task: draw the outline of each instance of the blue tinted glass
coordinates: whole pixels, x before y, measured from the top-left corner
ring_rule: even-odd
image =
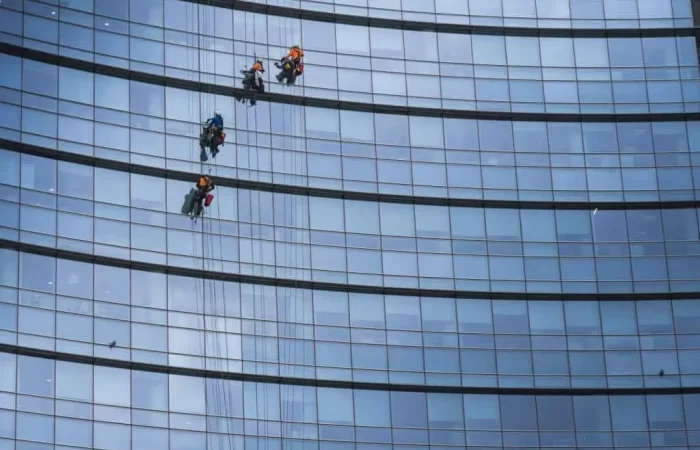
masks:
[[[0,64],[3,68],[3,75],[0,79],[0,86],[16,89],[20,89],[22,80],[22,59],[20,58],[4,54],[0,54]]]
[[[322,422],[341,425],[344,424],[348,425],[353,423],[354,419],[353,402],[352,390],[343,389],[319,388],[317,392],[318,400],[318,419]]]
[[[429,422],[430,428],[453,429],[464,429],[463,410],[463,405],[460,396],[445,394],[428,394],[427,399]]]
[[[408,118],[405,116],[382,114],[375,114],[376,140],[377,144],[400,145],[409,145],[409,141]]]
[[[20,155],[21,154],[0,149],[0,178],[1,176],[4,184],[14,186],[18,186],[20,182]]]
[[[574,408],[576,429],[583,431],[606,431],[610,430],[610,416],[608,398],[604,396],[575,396],[573,404]]]
[[[582,132],[580,124],[554,123],[549,123],[547,127],[548,128],[550,147],[554,153],[581,153],[583,149]]]
[[[644,153],[651,152],[653,149],[651,129],[651,125],[648,123],[618,123],[617,128],[620,151],[627,153]]]
[[[427,410],[426,397],[424,393],[401,392],[391,392],[391,405],[392,425],[396,427],[402,427],[427,428]]]
[[[572,402],[572,398],[567,396],[537,396],[537,411],[538,415],[537,419],[540,430],[553,431],[574,431],[574,424]]]
[[[499,396],[493,395],[464,395],[465,424],[468,430],[500,430],[501,426],[501,416],[500,411]]]
[[[25,91],[53,97],[56,97],[58,92],[58,67],[47,64],[37,62],[30,60],[24,60],[23,74],[24,74],[22,87]]]
[[[163,26],[163,2],[159,0],[130,0],[129,5],[129,16],[130,20],[156,26]]]
[[[121,2],[114,2],[110,0],[95,0],[95,13],[106,16],[113,17],[126,20],[128,17],[129,3],[125,1]]]
[[[139,82],[132,81],[130,84],[130,108],[132,112],[147,115],[162,117],[164,113],[165,104],[164,95],[164,89],[161,87]]]
[[[611,413],[613,425],[613,429],[620,430],[644,430],[647,428],[646,405],[645,398],[638,396],[610,396]]]
[[[637,38],[622,38],[618,39],[608,39],[608,46],[610,54],[610,63],[611,67],[643,67],[642,44],[641,39]]]
[[[501,417],[503,429],[518,431],[537,431],[537,415],[536,410],[535,397],[514,395],[509,396],[500,396],[500,403]]]

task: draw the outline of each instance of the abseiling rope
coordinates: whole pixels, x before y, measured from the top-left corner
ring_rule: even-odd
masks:
[[[303,218],[297,217],[296,204],[300,199],[298,191],[294,189],[292,194],[283,194],[281,198],[284,203],[283,210],[285,221],[282,225],[289,228],[291,239],[291,251],[285,251],[286,266],[284,270],[290,272],[295,282],[291,289],[285,289],[290,300],[287,310],[288,314],[293,311],[293,316],[290,320],[295,333],[293,333],[294,338],[289,340],[289,343],[284,350],[284,363],[280,363],[280,358],[278,357],[277,364],[278,368],[282,366],[292,366],[295,372],[298,365],[296,359],[296,347],[297,343],[296,330],[302,325],[297,317],[297,298],[299,294],[298,277],[304,275],[304,251],[303,244],[296,244],[300,233],[297,226],[299,219],[303,222]],[[262,353],[254,364],[255,372],[261,371],[267,373],[268,362],[267,347],[268,337],[266,331],[266,323],[267,319],[265,289],[258,296],[258,291],[254,286],[252,299],[254,315],[260,318],[253,321],[257,326],[259,322],[261,331],[259,334],[256,325],[254,332],[254,340],[257,354],[258,342],[262,343]],[[288,133],[287,121],[291,125],[290,136],[283,136],[283,141],[289,140],[291,149],[290,154],[293,159],[291,163],[291,170],[288,166],[287,158],[283,156],[283,167],[295,183],[299,169],[296,152],[296,143],[298,139],[297,121],[303,116],[303,109],[299,109],[301,114],[298,118],[296,105],[285,105],[281,108],[289,108],[289,113],[282,113],[283,133]],[[214,220],[206,220],[202,217],[202,251],[204,271],[213,271],[212,267],[215,258],[214,238]],[[258,444],[261,437],[265,440],[265,448],[268,449],[270,441],[269,434],[268,385],[261,385],[255,384],[256,397],[255,402],[259,405],[262,400],[262,418],[258,412],[258,430],[262,428],[266,431],[265,436],[260,436],[260,432],[258,431]],[[292,423],[287,425],[293,432],[295,428],[296,388],[291,386],[291,401],[285,401],[285,409],[283,419],[287,419]],[[223,404],[230,450],[234,449],[230,424],[233,414],[229,412],[226,389],[227,384],[222,372]],[[222,272],[224,269],[223,246],[221,227],[220,201],[224,198],[220,198],[217,202],[217,224],[219,228],[218,236],[219,242],[219,262]],[[258,253],[262,260],[264,271],[265,255],[265,247],[262,242],[263,234],[258,232],[258,236],[253,235],[253,242],[257,241]],[[218,328],[218,320],[211,320],[214,331],[214,341],[218,350],[222,350],[221,339],[221,334]],[[228,333],[225,329],[223,350],[225,355],[218,357],[228,367]],[[213,313],[216,309],[216,282],[212,280],[212,288],[210,288],[210,304]],[[258,131],[256,125],[255,137],[256,169],[260,168],[259,146]],[[246,108],[246,118],[250,119],[252,114],[253,123],[257,125],[258,116],[255,110]],[[223,301],[224,324],[226,324],[228,315],[226,308],[227,303],[225,289],[222,293]],[[306,342],[302,334],[303,354],[302,370],[305,374],[306,352]],[[214,390],[213,397],[218,411],[221,400],[218,389]],[[207,29],[208,21],[205,19],[203,33],[198,33],[199,40],[205,39],[201,35],[208,36]],[[252,218],[254,211],[260,212],[260,207],[256,208],[252,207],[253,195],[249,194],[251,202],[249,211]],[[249,137],[246,142],[248,151],[248,167],[250,170],[251,148]],[[215,177],[218,177],[218,165],[214,157],[212,163]],[[213,95],[210,90],[206,95],[206,103],[212,102]],[[206,285],[206,280],[202,285],[203,298],[207,298]],[[256,21],[253,17],[253,42],[256,37]],[[200,67],[200,74],[206,71],[215,70],[211,67]],[[305,403],[305,397],[306,389],[302,388],[302,410]],[[207,62],[207,66],[211,56],[201,57],[201,42],[200,45],[200,62],[203,58]],[[294,33],[292,27],[283,27],[288,29],[285,35]],[[203,304],[205,311],[204,315],[205,323],[205,337],[206,335],[206,304]],[[259,399],[259,393],[261,386],[263,390],[263,399]],[[247,40],[247,19],[244,32]],[[274,338],[278,344],[279,351],[279,334]],[[258,300],[260,304],[260,311],[256,311]],[[200,162],[201,171],[203,174],[204,164]],[[288,197],[289,208],[287,208],[285,197]],[[254,259],[253,272],[257,272]],[[294,434],[283,432],[282,439],[288,434]],[[257,50],[253,44],[254,52],[257,56]],[[206,6],[210,8],[210,1],[208,0]],[[277,289],[275,289],[275,300],[277,295]],[[305,418],[302,418],[302,429]],[[273,197],[273,212],[274,210],[274,194]],[[292,409],[290,416],[288,408]],[[303,303],[302,305],[302,316],[303,314]],[[302,247],[300,251],[297,247]],[[207,360],[205,351],[205,361]],[[273,231],[275,226],[273,222]],[[256,411],[260,409],[256,407]]]
[[[219,386],[212,386],[212,396],[218,417],[216,430],[220,446],[223,450],[223,437],[220,429],[221,420],[225,420],[226,434],[229,450],[235,450],[234,440],[231,430],[231,422],[233,418],[233,412],[229,407],[230,386],[224,375],[229,370],[227,329],[224,330],[224,346],[221,345],[221,333],[218,326],[219,319],[216,304],[217,300],[216,289],[217,280],[210,278],[211,288],[207,297],[206,284],[205,280],[202,287],[203,297],[208,299],[207,303],[203,303],[204,314],[205,346],[205,362],[209,360],[206,350],[206,341],[207,327],[206,320],[207,304],[209,305],[213,337],[212,341],[216,349],[213,356],[212,361],[218,361],[224,366],[221,371],[222,375]],[[216,63],[215,52],[206,51],[205,57],[201,52],[201,41],[209,42],[216,34],[216,29],[209,30],[209,12],[214,17],[216,13],[209,0],[205,4],[198,7],[198,11],[203,12],[200,16],[203,30],[198,30],[198,38],[200,42],[199,61],[203,62],[204,67],[200,67],[200,78],[205,74],[216,74]],[[208,220],[202,210],[202,255],[204,272],[214,272],[214,258],[213,229],[214,223],[213,218]],[[208,114],[217,110],[213,92],[209,89],[205,95],[205,107],[201,108]],[[223,271],[223,249],[221,241],[220,208],[221,197],[217,202],[217,223],[219,227],[219,242],[221,271]],[[227,328],[225,290],[222,284],[223,313],[224,328]],[[219,175],[215,157],[210,146],[210,153],[215,171],[215,177]],[[205,164],[200,161],[200,174],[204,174]],[[223,404],[223,419],[221,415],[221,408]],[[211,175],[211,167],[208,174]],[[221,355],[222,347],[224,355]]]

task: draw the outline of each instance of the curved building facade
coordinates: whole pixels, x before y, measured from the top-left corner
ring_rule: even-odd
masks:
[[[451,448],[500,449],[700,449],[700,72],[692,0],[0,0],[0,450],[240,450],[447,450]],[[216,109],[223,113],[227,137],[218,157],[200,161],[200,126]],[[213,203],[197,222],[182,214],[183,202],[201,173],[216,180]],[[274,65],[294,43],[306,50],[304,75],[291,87],[276,82]],[[264,60],[266,90],[252,107],[242,102],[241,73],[257,58]]]

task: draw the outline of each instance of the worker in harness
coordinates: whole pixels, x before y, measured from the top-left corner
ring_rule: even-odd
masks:
[[[304,52],[299,45],[294,45],[285,57],[281,58],[280,62],[275,64],[276,67],[282,69],[276,77],[279,82],[282,82],[286,79],[287,84],[294,84],[297,77],[302,75],[304,66],[303,63]]]
[[[219,145],[223,145],[225,139],[224,126],[224,121],[220,111],[216,110],[213,117],[208,119],[204,124],[202,133],[200,136],[201,157],[203,161],[207,160],[205,149],[205,147],[210,147],[211,155],[215,158],[219,151]]]
[[[214,181],[208,175],[204,175],[199,178],[195,189],[194,187],[190,192],[189,208],[185,210],[185,214],[192,214],[192,218],[194,219],[202,214],[204,207],[210,207],[214,197],[211,193],[215,187]]]
[[[258,93],[264,93],[264,84],[262,74],[265,72],[262,59],[258,58],[248,71],[241,71],[244,76],[242,83],[244,89],[250,91],[254,91]],[[255,106],[256,102],[256,98],[254,95],[250,97],[250,106]],[[245,101],[244,96],[236,99],[241,102]]]

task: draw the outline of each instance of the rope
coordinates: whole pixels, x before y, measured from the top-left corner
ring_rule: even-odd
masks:
[[[299,293],[296,282],[301,274],[303,274],[303,270],[299,271],[299,267],[303,267],[303,252],[297,251],[297,237],[299,233],[297,229],[296,204],[295,204],[298,199],[297,191],[295,188],[292,195],[285,195],[289,200],[290,211],[289,222],[291,228],[292,244],[293,251],[290,257],[293,263],[288,265],[291,271],[295,281],[294,288],[291,292],[290,300],[290,308],[293,308],[294,314],[291,320],[296,331],[298,324],[296,302],[296,297]],[[290,108],[289,120],[291,123],[290,154],[292,159],[291,163],[292,167],[291,171],[285,167],[285,172],[290,173],[291,183],[296,187],[296,178],[298,171],[296,150],[295,145],[297,137],[295,114],[295,105],[285,106],[284,104],[283,108]],[[297,362],[296,346],[297,344],[296,333],[294,333],[294,338],[288,350],[291,354],[288,359],[292,361],[293,367],[297,367]],[[291,405],[286,407],[291,409],[291,415],[287,415],[292,421],[298,416],[295,414],[296,404],[296,389],[291,387],[292,398],[291,399]],[[285,36],[288,45],[294,39],[292,26],[288,26],[285,32]],[[287,133],[287,115],[283,113],[283,131]],[[303,351],[303,364],[306,360],[306,343],[302,339]],[[301,386],[302,406],[302,413],[303,411],[305,389]],[[287,212],[287,202],[285,202],[285,216]],[[293,431],[295,426],[293,422],[291,428]],[[283,19],[287,21],[292,19]],[[286,157],[285,162],[284,166],[286,166]]]
[[[218,327],[218,316],[216,316],[216,280],[209,278],[211,285],[209,299],[212,320],[213,340],[216,348],[214,357],[226,367],[221,369],[221,395],[218,387],[213,388],[213,398],[218,413],[223,403],[223,411],[229,450],[235,449],[230,424],[233,413],[229,410],[228,397],[231,391],[227,392],[227,381],[224,375],[228,368],[228,341],[226,333],[224,333],[224,356],[220,355],[221,343],[221,333]],[[213,231],[213,222],[204,218],[204,211],[202,211],[202,251],[203,267],[206,275],[214,272],[213,267],[214,261],[210,260],[214,254]],[[209,51],[204,59],[201,54],[201,41],[215,35],[215,29],[210,34],[208,18],[205,14],[203,22],[203,30],[198,31],[198,38],[200,42],[200,50],[199,59],[204,61],[204,67],[200,67],[200,73],[215,73],[215,53],[213,63]],[[213,111],[215,105],[212,92],[209,88],[206,94],[205,111]],[[221,240],[221,228],[219,223],[220,264],[223,271],[223,250]],[[200,9],[208,12],[214,10],[211,6],[211,2],[207,0],[206,5]],[[207,281],[203,281],[202,293],[203,298],[207,298],[206,285]],[[226,310],[225,291],[223,291],[224,299],[224,323],[226,323]],[[206,334],[206,304],[203,303],[205,326],[205,336]],[[218,171],[213,153],[212,156],[217,177]],[[200,161],[200,173],[204,172],[204,163]],[[220,220],[220,205],[217,201],[218,220]],[[219,442],[222,448],[223,438],[219,431]],[[206,362],[208,355],[204,352]],[[210,154],[213,149],[210,145]],[[211,174],[211,167],[208,173]]]
[[[291,137],[289,141],[292,149],[291,154],[293,158],[291,172],[287,167],[287,162],[285,157],[283,165],[285,172],[291,175],[292,183],[295,185],[292,194],[283,194],[282,198],[289,197],[289,212],[287,206],[287,201],[284,201],[283,212],[291,229],[292,243],[292,252],[285,252],[286,265],[285,270],[290,270],[294,279],[294,284],[289,296],[290,299],[289,312],[293,311],[295,316],[291,318],[295,331],[298,324],[297,311],[298,280],[297,272],[299,272],[299,268],[303,267],[303,252],[297,251],[297,235],[298,237],[296,209],[295,203],[299,197],[299,193],[295,178],[299,169],[296,157],[297,123],[298,118],[295,109],[295,105],[290,105],[289,122],[291,122]],[[213,221],[207,220],[202,216],[202,252],[203,266],[205,273],[205,279],[201,280],[202,284],[202,298],[204,312],[203,315],[206,325],[206,305],[203,298],[207,298],[206,281],[208,272],[213,272],[211,267],[214,263],[215,258],[213,258],[215,249],[212,240],[214,236],[213,225]],[[263,368],[267,367],[268,363],[267,347],[266,343],[267,337],[265,330],[266,312],[266,302],[264,288],[262,292],[260,314],[260,318],[262,333],[261,339],[263,344],[261,357]],[[230,450],[234,449],[229,417],[234,416],[229,413],[224,372],[222,369],[222,376],[223,404]],[[297,367],[296,354],[297,339],[295,337],[289,345],[291,348],[285,348],[284,360],[285,364],[290,360],[292,367]],[[282,419],[289,418],[292,422],[296,416],[294,410],[296,406],[296,389],[291,386],[292,392],[291,405],[286,402],[285,408]],[[257,421],[264,423],[265,430],[267,431],[269,414],[267,385],[260,385],[264,387],[263,391],[263,411],[262,418]],[[223,254],[223,246],[220,221],[221,219],[220,204],[221,198],[217,204],[217,223],[219,226],[219,261],[222,272],[224,267]],[[217,350],[221,349],[220,336],[221,334],[218,329],[217,320],[212,320],[215,341]],[[210,280],[212,284],[210,290],[210,303],[214,312],[216,303],[216,284],[215,280]],[[204,27],[203,33],[198,31],[198,48],[201,61],[201,55],[202,49],[201,43],[203,35],[208,36],[207,29],[208,21],[204,20]],[[219,359],[228,365],[228,342],[226,331],[224,337],[224,356],[219,355]],[[213,394],[214,401],[217,410],[221,403],[221,399],[217,388]],[[210,175],[213,168],[215,177],[218,177],[218,165],[214,157],[209,170]],[[262,236],[258,236],[258,246],[264,264],[264,246],[261,239]],[[253,15],[253,50],[256,54],[255,44],[256,28],[255,14]],[[302,339],[303,351],[303,359],[302,366],[305,367],[306,357],[306,341]],[[253,289],[253,298],[254,314],[256,316],[257,290]],[[287,114],[283,112],[283,132],[287,134]],[[225,291],[223,291],[223,308],[224,320],[227,317]],[[250,170],[251,155],[250,153],[251,147],[249,141],[247,144],[248,152],[248,166]],[[293,29],[287,25],[287,29],[285,33],[288,40],[291,34],[293,38]],[[255,135],[255,150],[259,150],[258,134],[256,130]],[[305,403],[305,395],[306,389],[302,388],[302,411]],[[205,103],[209,103],[213,97],[209,90],[206,94],[207,99]],[[193,248],[196,248],[196,238],[194,232],[195,221],[193,224]],[[200,74],[206,70],[208,73],[210,68],[206,67],[200,67]],[[197,288],[197,309],[199,309],[199,288]],[[265,449],[269,448],[269,438],[265,438]],[[260,168],[259,151],[257,155],[257,168]],[[203,172],[204,167],[204,163],[200,162],[200,172]],[[257,348],[258,334],[256,331],[254,337]],[[207,54],[205,66],[208,66],[210,56]],[[257,125],[257,115],[254,114],[254,118],[253,122]],[[207,0],[206,6],[211,8],[211,1]],[[245,25],[245,34],[247,39],[247,19]],[[252,217],[253,208],[251,202],[250,212]],[[292,409],[291,415],[287,414],[290,407]],[[256,403],[258,401],[257,388],[256,390]],[[249,193],[252,202],[254,196]],[[205,361],[207,356],[205,351],[202,351],[205,356]],[[285,104],[281,108],[288,108]],[[294,428],[293,422],[290,429]],[[207,327],[205,325],[205,337]],[[260,195],[258,192],[257,196],[259,199]],[[279,335],[276,340],[279,342]],[[204,108],[207,110],[214,108]],[[196,284],[200,281],[196,279]],[[278,357],[278,367],[280,362]],[[190,157],[194,158],[193,153]],[[257,368],[258,363],[254,364]],[[283,141],[286,141],[286,135]],[[303,268],[300,273],[303,274]],[[275,290],[275,297],[277,293]],[[257,360],[261,359],[256,357]]]

